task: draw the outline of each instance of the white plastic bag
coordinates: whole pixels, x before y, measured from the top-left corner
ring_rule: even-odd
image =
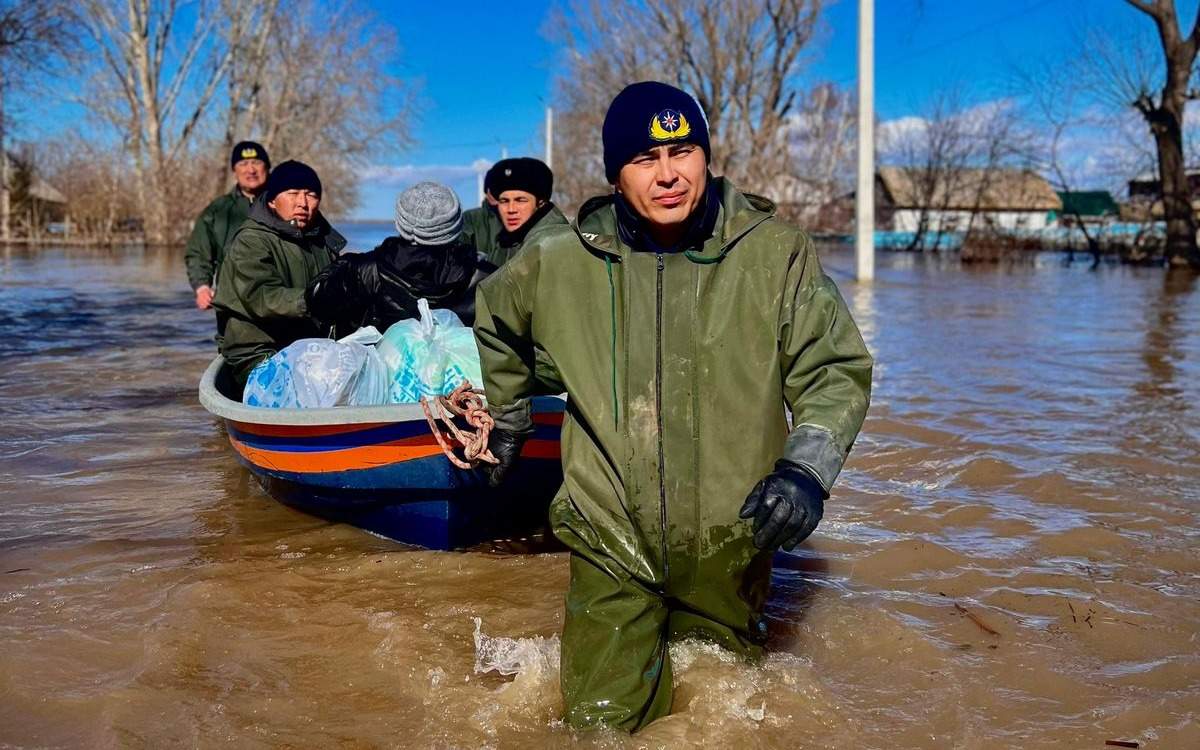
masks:
[[[358,328],[355,332],[336,340],[340,343],[355,343],[367,346],[372,346],[378,344],[382,339],[382,335],[374,325]]]
[[[389,399],[394,403],[416,403],[421,398],[447,394],[467,379],[477,386],[482,383],[481,367],[472,329],[465,326],[453,312],[441,309],[431,310],[425,298],[418,301],[419,318],[402,320],[389,327],[378,346],[379,355],[387,367],[389,378]]]
[[[387,404],[388,370],[373,348],[357,343],[311,338],[294,342],[255,368],[250,375],[243,393],[243,401],[246,405],[275,408],[319,408],[341,406],[362,406]]]

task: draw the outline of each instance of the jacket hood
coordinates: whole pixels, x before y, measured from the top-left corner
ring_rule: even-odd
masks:
[[[315,213],[313,222],[303,230],[281,219],[267,205],[264,195],[259,195],[253,202],[248,213],[248,218],[270,231],[294,242],[301,243],[305,242],[323,245],[335,253],[339,253],[346,246],[346,240],[337,230],[332,227],[319,210]]]
[[[712,234],[699,250],[688,250],[684,254],[691,261],[704,264],[718,262],[733,248],[735,242],[759,224],[773,217],[776,209],[775,204],[766,198],[742,192],[725,177],[713,178],[713,184],[720,199],[720,208]],[[606,195],[589,199],[579,210],[574,228],[586,245],[617,260],[631,249],[621,240],[614,195]]]
[[[388,238],[373,251],[380,275],[409,292],[415,298],[425,298],[434,303],[463,292],[468,286],[478,266],[477,252],[473,247],[456,242],[447,245],[429,246],[416,245],[394,235]]]

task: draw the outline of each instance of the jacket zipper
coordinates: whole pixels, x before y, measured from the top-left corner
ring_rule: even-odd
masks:
[[[664,570],[664,591],[669,580],[669,568],[667,526],[667,504],[665,482],[665,464],[662,407],[662,340],[664,256],[659,251],[656,255],[657,272],[656,285],[656,370],[655,387],[659,484],[662,555]]]

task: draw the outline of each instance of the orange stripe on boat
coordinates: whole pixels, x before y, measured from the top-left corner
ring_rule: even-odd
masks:
[[[235,450],[254,465],[269,469],[298,473],[320,473],[374,468],[399,462],[441,454],[441,449],[431,435],[425,443],[414,443],[412,439],[355,448],[326,451],[292,452],[254,448],[230,436],[230,441]]]
[[[231,436],[230,441],[234,449],[252,464],[268,469],[297,473],[321,473],[375,468],[395,463],[442,454],[441,448],[430,434],[424,442],[416,443],[412,438],[378,445],[328,451],[293,452],[268,450],[251,447]],[[560,444],[557,440],[528,440],[522,450],[522,456],[537,459],[561,459]]]

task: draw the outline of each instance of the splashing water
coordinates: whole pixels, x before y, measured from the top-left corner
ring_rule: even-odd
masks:
[[[488,636],[482,632],[482,619],[474,616],[474,634],[475,656],[474,673],[481,674],[493,671],[506,676],[532,674],[539,678],[557,677],[560,665],[560,642],[558,637],[545,638],[538,636],[530,638],[513,638]]]

